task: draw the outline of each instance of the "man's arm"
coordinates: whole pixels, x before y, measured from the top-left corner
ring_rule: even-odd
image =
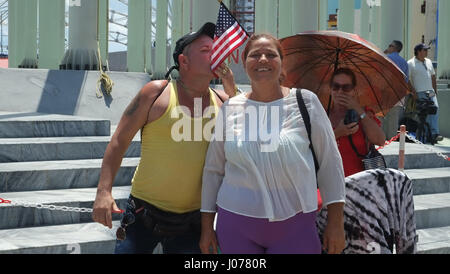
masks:
[[[111,228],[112,224],[111,211],[119,211],[112,196],[112,188],[115,177],[120,167],[124,155],[136,133],[144,126],[147,121],[149,111],[153,102],[164,87],[162,81],[155,81],[148,84],[139,92],[126,109],[123,114],[118,126],[107,147],[104,156],[102,164],[96,199],[94,205],[93,220]]]
[[[437,82],[436,75],[432,75],[432,85],[434,90],[437,96],[438,92],[437,87]]]

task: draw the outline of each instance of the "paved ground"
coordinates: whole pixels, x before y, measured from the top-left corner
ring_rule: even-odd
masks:
[[[435,145],[437,146],[450,147],[450,138],[444,138],[444,140],[440,142],[437,142],[439,143]]]

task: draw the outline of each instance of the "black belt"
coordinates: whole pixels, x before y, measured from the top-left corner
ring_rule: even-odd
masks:
[[[136,205],[136,212],[144,211],[140,216],[140,217],[143,222],[145,227],[151,231],[156,236],[176,236],[187,233],[192,232],[200,233],[201,229],[201,214],[199,210],[179,214],[162,210],[147,202],[131,196]]]

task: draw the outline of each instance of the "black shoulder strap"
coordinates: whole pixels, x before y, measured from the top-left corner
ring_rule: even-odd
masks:
[[[366,156],[360,154],[357,149],[353,141],[352,136],[353,135],[348,135],[348,138],[351,146],[354,151],[358,157],[363,158]]]
[[[308,135],[308,136],[310,143],[310,149],[311,149],[314,160],[315,167],[316,173],[316,175],[319,169],[319,165],[314,149],[312,142],[311,133],[311,126],[310,117],[305,104],[304,100],[302,96],[301,89],[297,89],[297,100],[300,111],[303,118],[304,122]]]
[[[211,88],[211,89],[217,96],[221,101],[223,104],[224,102],[224,101],[218,93],[214,88]]]

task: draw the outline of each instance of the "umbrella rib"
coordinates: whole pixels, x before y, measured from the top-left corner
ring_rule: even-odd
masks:
[[[320,37],[313,36],[309,36],[309,37],[313,43],[314,43],[315,47],[311,47],[311,49],[316,49],[320,51],[330,51],[334,50],[333,47],[329,47],[327,41],[320,39],[318,38]],[[328,46],[328,48],[326,48],[318,44],[317,41],[318,41],[322,44]],[[290,47],[289,49],[286,50],[290,50]]]
[[[330,56],[325,56],[321,57],[317,62],[311,64],[306,68],[305,68],[300,77],[300,78],[304,76],[304,75],[310,71],[310,69],[311,69],[317,65],[321,64],[322,61],[329,57]],[[297,69],[290,70],[289,73],[294,71],[298,69],[296,68]]]
[[[316,52],[318,51],[327,53],[332,52],[334,52],[334,50],[325,50],[327,49],[322,50],[315,48],[298,48],[294,50],[292,49],[284,49],[285,55],[287,56],[298,53],[309,52]]]
[[[385,115],[383,109],[382,105],[378,97],[377,98],[377,94],[374,92],[374,88],[372,84],[368,78],[361,70],[358,66],[355,65],[356,69],[358,69],[358,70],[363,77],[365,78],[371,89],[372,93],[374,96],[380,108],[380,109],[384,116]]]
[[[349,52],[348,54],[355,58],[356,58],[362,63],[364,63],[368,65],[368,68],[374,68],[371,64],[371,62],[377,63],[383,66],[386,64],[384,64],[375,58],[362,54],[354,52]],[[361,58],[362,56],[367,58],[369,60],[365,60]],[[353,60],[352,64],[356,64],[360,62],[354,62]],[[398,78],[397,75],[394,74],[395,77]],[[404,77],[402,77],[402,80],[404,80]],[[377,72],[379,72],[378,69]]]
[[[384,74],[379,71],[378,68],[375,67],[369,63],[366,64],[368,65],[381,75],[388,85],[392,90],[397,97],[397,99],[400,101],[402,98],[401,99],[397,92],[388,80],[384,75]],[[356,56],[355,56],[355,58],[360,58]],[[378,62],[378,63],[382,64],[379,62]],[[404,81],[404,79],[401,80]],[[350,61],[351,63],[351,60]],[[356,64],[355,65],[356,67]]]
[[[332,46],[330,46],[329,41],[328,41],[320,36],[310,36],[310,38],[312,41],[316,46],[317,47],[321,49],[325,49],[325,47],[319,45],[317,42],[319,42],[323,45],[327,46],[327,49],[330,49],[334,51],[336,50],[336,48]]]

